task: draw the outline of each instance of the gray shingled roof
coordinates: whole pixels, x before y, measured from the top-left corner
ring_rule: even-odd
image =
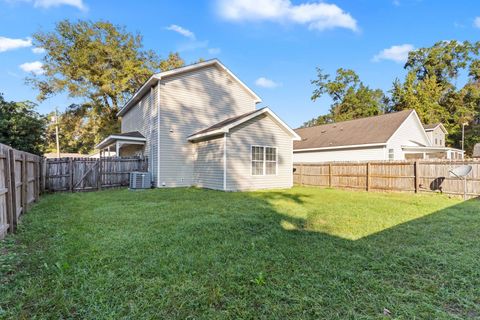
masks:
[[[426,130],[433,129],[439,125],[440,125],[440,123],[436,123],[434,124],[429,124],[423,125],[424,129]]]
[[[304,128],[294,130],[303,140],[294,142],[294,150],[302,149],[321,148],[349,146],[354,145],[373,144],[386,143],[393,134],[414,110],[405,110],[403,111],[376,116],[322,125]]]
[[[228,118],[209,127],[195,133],[189,136],[190,137],[200,134],[202,134],[217,130],[229,125],[235,122],[253,114],[259,112],[266,108],[262,108],[249,112],[245,113],[241,115],[229,118]]]
[[[134,131],[130,132],[122,133],[112,134],[115,136],[131,137],[138,138],[146,138],[138,131]]]

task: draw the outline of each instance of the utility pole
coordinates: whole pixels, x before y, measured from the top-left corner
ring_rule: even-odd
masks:
[[[466,122],[462,123],[462,141],[461,148],[463,152],[462,156],[463,156],[464,159],[464,148],[465,132],[465,126],[469,124],[468,123],[464,123]]]
[[[59,136],[58,119],[57,110],[57,106],[55,109],[55,115],[51,121],[55,123],[56,137],[56,142],[57,154],[57,158],[60,158],[60,151]]]

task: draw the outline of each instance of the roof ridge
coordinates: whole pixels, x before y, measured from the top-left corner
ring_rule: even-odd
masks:
[[[350,123],[356,121],[377,118],[386,116],[397,115],[401,113],[407,113],[409,114],[416,110],[413,109],[407,109],[399,111],[386,113],[377,115],[364,117],[348,120],[341,121],[337,122],[327,123],[314,126],[305,127],[301,127],[294,130],[298,130],[307,129],[321,127],[321,126],[334,125],[345,123]]]

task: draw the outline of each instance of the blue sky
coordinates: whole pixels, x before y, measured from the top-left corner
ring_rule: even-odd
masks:
[[[102,19],[126,26],[129,31],[142,33],[145,48],[154,50],[164,58],[170,51],[179,51],[187,63],[202,59],[218,58],[263,99],[261,106],[269,106],[293,128],[306,121],[329,110],[329,98],[311,103],[310,98],[313,88],[310,82],[316,75],[315,67],[320,67],[332,75],[338,67],[355,69],[365,83],[374,88],[389,89],[395,77],[403,78],[404,72],[402,62],[409,49],[433,45],[436,41],[452,39],[478,41],[480,33],[480,4],[475,1],[377,0],[357,0],[353,1],[335,0],[323,2],[311,0],[270,0],[152,1],[36,0],[0,0],[0,90],[7,100],[35,100],[37,92],[25,84],[24,79],[31,72],[41,72],[42,51],[30,45],[29,37],[37,30],[52,30],[57,20]],[[57,107],[61,110],[74,101],[61,94],[39,104],[38,112],[45,113]]]

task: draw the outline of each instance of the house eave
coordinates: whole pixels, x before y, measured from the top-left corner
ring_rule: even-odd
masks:
[[[301,140],[300,136],[292,129],[287,125],[277,116],[268,108],[264,108],[257,111],[246,117],[240,119],[230,124],[216,130],[211,131],[190,136],[187,140],[192,142],[195,141],[227,133],[229,133],[231,129],[236,127],[243,123],[244,123],[262,114],[266,113],[272,117],[277,124],[287,130],[292,136],[292,140],[297,141]]]
[[[141,142],[145,143],[146,142],[146,138],[134,137],[123,136],[115,135],[110,135],[103,140],[98,144],[95,147],[95,149],[101,149],[113,144],[117,141],[128,142],[130,141],[135,142]]]
[[[312,148],[298,149],[294,149],[293,152],[300,152],[321,151],[335,150],[348,149],[362,148],[373,147],[383,147],[387,145],[386,143],[370,143],[372,144],[367,144],[347,145],[340,146],[324,147]]]

